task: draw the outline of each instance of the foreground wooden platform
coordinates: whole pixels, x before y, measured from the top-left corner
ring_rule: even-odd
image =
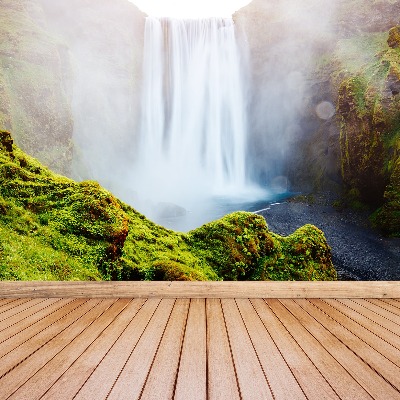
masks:
[[[33,282],[24,283],[2,282],[0,286],[0,399],[185,399],[400,399],[400,282],[341,282],[323,283],[301,282],[239,283],[103,283],[55,283]]]

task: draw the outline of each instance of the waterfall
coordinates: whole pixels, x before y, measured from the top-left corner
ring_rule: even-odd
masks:
[[[241,64],[235,37],[234,22],[229,18],[215,18],[195,20],[185,20],[147,17],[145,26],[141,129],[136,149],[135,188],[142,198],[157,202],[171,202],[185,206],[190,200],[222,196],[230,196],[248,191],[246,172],[247,123]]]

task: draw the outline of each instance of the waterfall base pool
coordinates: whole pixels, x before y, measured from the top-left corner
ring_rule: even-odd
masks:
[[[194,204],[190,208],[184,209],[177,206],[177,211],[174,216],[174,208],[171,204],[171,213],[165,212],[165,204],[161,204],[159,211],[155,207],[155,212],[149,216],[154,222],[169,229],[182,232],[186,232],[199,227],[204,224],[215,220],[235,211],[242,211],[255,212],[268,209],[272,205],[280,202],[292,196],[292,193],[283,193],[285,194],[276,195],[255,201],[247,201],[243,199],[236,199],[221,197],[211,199]]]

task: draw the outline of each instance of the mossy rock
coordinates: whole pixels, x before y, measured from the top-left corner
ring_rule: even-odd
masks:
[[[195,250],[199,252],[222,278],[226,280],[334,280],[338,277],[331,261],[331,250],[322,231],[311,225],[306,225],[287,237],[283,237],[270,232],[263,217],[247,212],[235,212],[217,221],[205,225],[191,232],[190,239]]]
[[[395,163],[400,154],[400,52],[396,46],[389,47],[383,42],[381,48],[374,59],[368,62],[355,73],[343,80],[340,86],[338,96],[338,113],[341,129],[340,138],[342,177],[349,195],[348,202],[375,208],[382,207],[387,201],[387,194],[392,192],[388,185],[393,188],[391,177]],[[399,32],[398,26],[389,32],[389,46],[394,41]],[[383,223],[382,218],[375,219]],[[353,195],[358,192],[358,199]]]
[[[383,206],[372,216],[372,220],[376,226],[382,229],[385,234],[392,236],[400,237],[400,158],[398,158],[395,164],[393,172],[391,176],[390,183],[387,188],[384,195],[385,202]]]
[[[400,26],[395,26],[389,30],[389,36],[387,42],[390,48],[399,48],[400,46]]]
[[[96,182],[88,181],[78,183],[52,172],[23,152],[14,144],[9,132],[0,132],[0,279],[19,280],[110,280],[227,280],[256,279],[336,279],[336,273],[331,262],[330,251],[322,232],[315,227],[307,226],[287,238],[280,237],[269,231],[264,218],[251,213],[237,212],[185,234],[174,232],[153,223],[129,206],[121,202]]]

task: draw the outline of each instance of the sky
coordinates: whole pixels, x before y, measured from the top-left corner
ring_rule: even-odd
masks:
[[[129,0],[147,14],[152,16],[163,17],[188,18],[226,17],[230,17],[236,11],[251,2],[251,0]]]

